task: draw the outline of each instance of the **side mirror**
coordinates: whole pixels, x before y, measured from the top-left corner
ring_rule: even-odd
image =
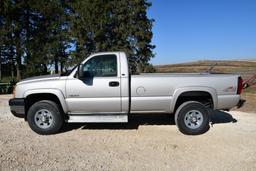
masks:
[[[78,78],[80,79],[84,79],[92,77],[90,72],[88,71],[83,71],[83,64],[79,64],[81,65],[78,65]]]
[[[84,64],[79,64],[78,67],[78,72],[77,70],[78,75],[79,80],[80,78],[84,78],[83,65]]]

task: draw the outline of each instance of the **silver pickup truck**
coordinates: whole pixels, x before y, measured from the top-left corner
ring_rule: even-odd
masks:
[[[227,110],[236,106],[241,106],[242,102],[240,96],[242,89],[242,80],[239,75],[225,74],[193,73],[182,74],[156,73],[150,74],[130,75],[127,58],[125,52],[108,52],[94,54],[85,59],[82,63],[77,66],[66,76],[54,75],[29,78],[18,82],[14,91],[14,98],[9,101],[11,111],[15,116],[25,118],[32,130],[40,134],[52,134],[58,132],[64,122],[83,122],[87,123],[94,122],[98,123],[107,122],[128,122],[128,116],[133,114],[154,113],[167,113],[174,114],[176,124],[182,133],[193,135],[204,133],[209,128],[210,111],[218,109]]]

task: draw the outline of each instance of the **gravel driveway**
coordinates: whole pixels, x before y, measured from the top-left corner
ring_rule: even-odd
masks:
[[[235,111],[227,113],[225,112],[215,112],[213,120],[214,124],[209,131],[202,135],[196,136],[187,136],[179,132],[173,122],[173,118],[168,115],[134,115],[128,124],[74,124],[65,126],[61,133],[55,135],[45,136],[41,136],[31,131],[26,122],[22,119],[16,118],[9,113],[9,109],[7,102],[10,96],[0,96],[0,170],[43,170],[47,171],[52,170],[162,170],[238,170],[256,170],[256,114]]]

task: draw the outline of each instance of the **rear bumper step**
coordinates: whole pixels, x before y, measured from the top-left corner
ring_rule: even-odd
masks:
[[[238,109],[242,107],[246,101],[247,100],[241,99],[240,99],[237,105],[237,107]]]

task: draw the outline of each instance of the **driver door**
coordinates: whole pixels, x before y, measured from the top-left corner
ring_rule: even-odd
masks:
[[[118,56],[114,54],[110,54],[108,55],[97,55],[90,58],[82,65],[81,65],[83,74],[83,78],[68,78],[66,84],[66,93],[67,97],[66,100],[70,114],[75,114],[112,113],[121,113],[121,89],[120,78],[118,72]]]

